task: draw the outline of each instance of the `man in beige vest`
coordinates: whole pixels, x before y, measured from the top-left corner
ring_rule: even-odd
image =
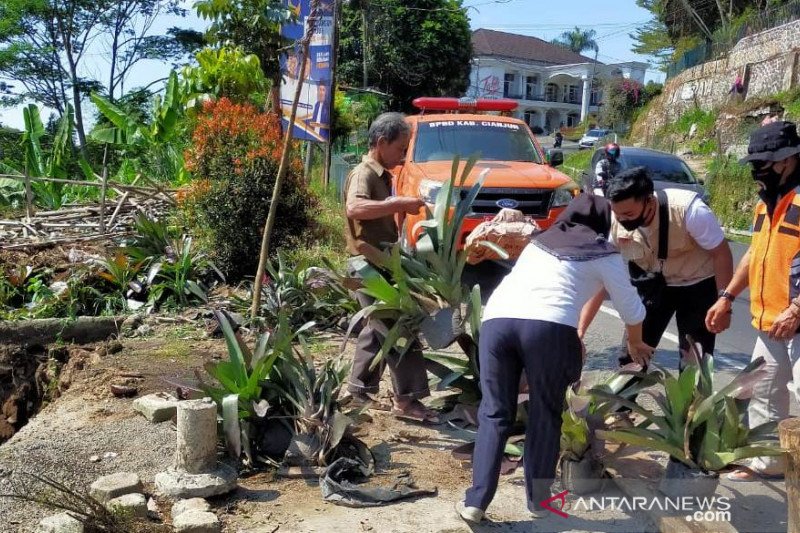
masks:
[[[609,186],[607,195],[612,207],[612,227],[609,239],[617,246],[633,272],[662,273],[667,284],[655,304],[649,305],[643,327],[643,342],[656,348],[671,319],[676,317],[681,349],[687,349],[686,335],[690,335],[701,344],[706,353],[714,353],[715,335],[706,329],[705,320],[708,311],[720,297],[730,297],[724,291],[731,279],[733,271],[732,253],[719,223],[712,211],[694,192],[676,189],[665,189],[668,206],[668,240],[666,260],[662,262],[658,257],[660,205],[654,190],[654,186],[644,167],[638,167],[619,173]],[[579,326],[581,339],[603,301],[604,294],[600,293],[584,308]],[[630,356],[626,353],[620,360],[620,365],[631,362]],[[719,318],[730,323],[730,315]]]

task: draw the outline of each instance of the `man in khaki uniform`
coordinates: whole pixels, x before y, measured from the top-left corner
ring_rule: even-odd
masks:
[[[403,115],[398,113],[384,113],[373,122],[369,130],[369,152],[350,174],[345,185],[347,223],[346,228],[347,249],[351,256],[349,269],[351,274],[355,274],[355,262],[371,256],[371,252],[382,249],[398,240],[398,231],[395,215],[418,212],[425,204],[420,198],[392,196],[392,176],[388,170],[402,163],[410,140],[410,128]],[[424,358],[420,347],[416,342],[402,357],[393,352],[386,355],[377,366],[370,369],[373,359],[381,349],[384,338],[368,320],[359,334],[348,389],[357,403],[378,409],[381,405],[369,395],[377,394],[383,369],[388,366],[391,373],[394,391],[392,413],[424,422],[439,423],[435,411],[428,409],[418,400],[430,394]],[[370,305],[374,300],[360,293],[356,295],[362,307]]]

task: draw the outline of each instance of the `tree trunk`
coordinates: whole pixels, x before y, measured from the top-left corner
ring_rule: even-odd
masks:
[[[787,450],[786,456],[787,462],[785,476],[786,494],[788,505],[788,524],[787,533],[800,533],[800,418],[790,418],[780,422],[778,427],[781,447]]]

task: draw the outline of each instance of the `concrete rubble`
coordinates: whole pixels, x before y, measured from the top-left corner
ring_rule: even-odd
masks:
[[[102,477],[95,481],[90,487],[90,496],[103,503],[107,503],[111,500],[127,494],[142,492],[142,484],[138,475],[133,473],[123,472]]]
[[[217,516],[212,512],[196,510],[189,510],[179,515],[173,522],[173,526],[176,533],[221,533],[221,524]]]
[[[131,493],[109,500],[106,506],[109,510],[123,513],[129,516],[137,518],[147,518],[148,512],[147,501],[143,493]]]
[[[171,419],[176,416],[178,400],[169,394],[163,393],[155,393],[136,399],[133,403],[133,409],[141,414],[149,421],[155,423],[160,423]]]
[[[39,524],[34,533],[84,533],[84,527],[82,523],[68,513],[66,512],[44,518]]]

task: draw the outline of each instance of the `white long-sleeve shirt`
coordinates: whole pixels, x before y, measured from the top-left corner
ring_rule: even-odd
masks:
[[[636,290],[631,284],[627,268],[620,254],[613,254],[586,261],[574,261],[562,260],[546,252],[534,244],[529,244],[523,251],[512,271],[505,277],[489,299],[483,313],[483,322],[495,318],[508,318],[542,320],[577,327],[581,310],[587,301],[604,287],[622,319],[628,325],[638,324],[644,320],[646,311]]]

